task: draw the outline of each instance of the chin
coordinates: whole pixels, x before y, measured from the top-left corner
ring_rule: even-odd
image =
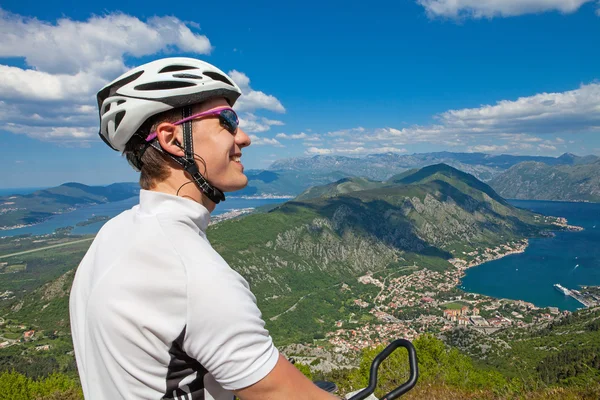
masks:
[[[227,185],[223,185],[223,189],[222,187],[223,192],[232,192],[240,190],[244,188],[248,185],[248,180],[246,176],[244,174],[243,178],[236,179],[234,183],[230,181]]]

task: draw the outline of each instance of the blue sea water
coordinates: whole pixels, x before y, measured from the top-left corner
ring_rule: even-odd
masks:
[[[78,209],[71,212],[57,215],[50,218],[42,223],[31,226],[9,230],[0,231],[0,237],[7,236],[14,236],[27,234],[36,235],[40,235],[53,233],[58,228],[71,226],[76,227],[70,232],[73,234],[92,234],[97,233],[106,221],[99,222],[80,227],[76,226],[76,223],[86,221],[92,217],[97,216],[104,216],[113,217],[139,203],[139,199],[137,196],[125,200]],[[224,202],[218,205],[211,215],[216,216],[237,209],[250,208],[254,208],[269,204],[274,204],[283,202],[289,199],[248,199],[236,197],[230,197]]]
[[[582,203],[512,200],[509,202],[515,206],[546,215],[565,217],[571,225],[581,226],[586,230],[579,232],[556,232],[556,237],[530,239],[529,246],[524,253],[512,255],[468,269],[460,285],[465,291],[478,293],[494,297],[528,301],[540,307],[555,306],[565,310],[574,310],[583,307],[579,302],[557,291],[553,286],[556,282],[570,289],[579,289],[581,285],[600,285],[600,203]]]

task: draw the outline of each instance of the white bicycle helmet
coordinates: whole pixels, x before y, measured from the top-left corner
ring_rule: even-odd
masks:
[[[123,152],[126,144],[141,126],[152,116],[174,108],[193,105],[214,97],[224,97],[232,107],[241,94],[240,88],[222,71],[210,64],[193,58],[174,57],[161,59],[145,64],[127,72],[100,90],[97,95],[100,120],[100,137],[114,150]]]

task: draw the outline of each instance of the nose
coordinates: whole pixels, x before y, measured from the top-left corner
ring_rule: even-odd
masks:
[[[235,143],[241,148],[247,147],[251,144],[251,140],[249,136],[240,128],[239,127],[235,135]]]

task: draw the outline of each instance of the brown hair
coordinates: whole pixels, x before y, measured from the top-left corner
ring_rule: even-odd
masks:
[[[174,122],[181,119],[181,109],[177,108],[160,113],[148,119],[138,130],[127,143],[123,154],[131,165],[140,171],[139,183],[141,188],[147,190],[154,188],[156,184],[165,180],[171,175],[167,166],[172,161],[163,153],[148,145],[145,139],[150,133],[155,131],[159,124],[165,122]]]

